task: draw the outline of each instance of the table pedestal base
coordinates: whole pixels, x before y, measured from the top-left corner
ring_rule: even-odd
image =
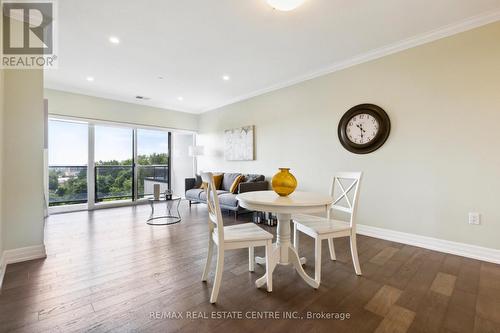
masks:
[[[273,274],[276,265],[287,265],[292,264],[297,272],[307,284],[316,289],[319,287],[319,284],[312,278],[307,275],[302,266],[306,262],[305,258],[299,258],[297,251],[290,242],[290,228],[291,214],[278,214],[277,241],[273,246],[273,249],[271,254],[270,267],[267,267],[267,273],[263,276],[255,281],[257,288],[262,287],[266,282],[267,274]],[[260,257],[256,257],[255,262],[259,264],[265,264],[265,258]]]

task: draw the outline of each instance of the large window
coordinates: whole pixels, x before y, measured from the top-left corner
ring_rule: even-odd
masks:
[[[88,190],[87,181],[88,141],[88,123],[51,120],[49,123],[49,178],[48,182],[49,190],[49,204],[53,206],[59,205],[79,203],[86,203]]]
[[[159,184],[161,193],[169,188],[169,133],[151,130],[137,129],[137,163],[138,185],[137,193],[140,198],[153,194],[154,184]]]
[[[133,129],[129,128],[95,125],[95,132],[95,202],[107,201],[114,200],[133,199],[133,176],[134,172],[133,167],[133,160],[134,156],[133,147]]]
[[[171,134],[167,131],[120,126],[97,124],[51,119],[49,123],[49,190],[51,206],[81,203],[92,205],[96,203],[127,200],[132,201],[153,195],[154,184],[159,184],[162,192],[170,188],[170,140]]]

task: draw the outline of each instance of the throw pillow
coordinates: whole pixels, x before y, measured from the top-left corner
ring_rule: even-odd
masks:
[[[230,188],[230,192],[234,194],[237,193],[239,184],[241,183],[244,177],[243,175],[240,175],[236,177],[236,178],[233,182]]]
[[[213,175],[214,182],[215,188],[216,190],[220,190],[221,184],[222,184],[223,174],[219,174],[217,175]]]

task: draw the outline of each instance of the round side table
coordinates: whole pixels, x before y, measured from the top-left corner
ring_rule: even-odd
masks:
[[[151,212],[150,216],[147,221],[147,224],[152,225],[168,225],[175,224],[181,222],[181,218],[179,210],[180,203],[182,198],[178,196],[172,196],[172,199],[168,200],[165,199],[165,196],[161,196],[158,200],[153,198],[148,199],[151,207]],[[155,216],[155,203],[160,203],[165,201],[166,205],[166,215],[161,215]]]

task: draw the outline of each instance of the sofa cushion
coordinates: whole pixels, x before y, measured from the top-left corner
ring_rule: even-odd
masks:
[[[196,188],[198,189],[191,189],[187,191],[186,191],[185,195],[186,199],[191,200],[197,200],[200,198],[200,194],[205,192],[204,191],[203,189]]]
[[[232,193],[223,193],[225,194],[221,194],[218,196],[220,204],[221,205],[232,207],[237,207],[238,205],[238,201],[236,198],[237,195]]]
[[[202,182],[203,184],[202,180],[201,175],[196,175],[195,182],[195,188],[201,188]]]
[[[248,174],[244,176],[246,177],[245,178],[244,182],[252,182],[263,181],[265,180],[265,176],[264,175],[252,174]]]
[[[222,183],[220,188],[221,190],[230,191],[231,187],[231,186],[235,180],[236,179],[242,174],[239,173],[224,173],[223,180],[222,178]]]
[[[229,192],[234,193],[238,193],[239,184],[240,184],[244,177],[243,175],[239,175],[234,181],[230,188]]]
[[[207,195],[205,191],[204,190],[201,194],[200,192],[199,199],[201,199],[199,200],[206,201],[207,197]],[[230,193],[227,191],[222,190],[218,190],[216,191],[218,196],[220,197],[221,194]]]

